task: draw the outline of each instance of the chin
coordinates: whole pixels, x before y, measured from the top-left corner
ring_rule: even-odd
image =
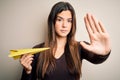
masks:
[[[65,35],[61,34],[63,35],[57,35],[62,38],[64,38],[68,36],[64,34]]]
[[[67,35],[61,35],[61,37],[67,37]]]
[[[68,33],[60,33],[59,32],[58,37],[63,37],[63,38],[67,37]]]

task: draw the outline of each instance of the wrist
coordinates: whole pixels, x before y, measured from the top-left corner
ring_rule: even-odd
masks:
[[[26,72],[26,74],[30,74],[32,69],[28,69],[24,68]]]
[[[25,72],[28,74],[31,74],[31,70]]]

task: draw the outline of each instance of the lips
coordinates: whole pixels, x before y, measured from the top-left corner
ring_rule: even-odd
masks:
[[[66,30],[61,30],[61,32],[65,33],[66,32],[68,31]]]

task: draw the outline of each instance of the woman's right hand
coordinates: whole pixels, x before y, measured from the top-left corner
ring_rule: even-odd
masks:
[[[20,61],[21,64],[25,70],[27,74],[30,74],[32,70],[32,68],[31,64],[33,60],[33,55],[29,54],[23,54],[25,55],[21,56]]]

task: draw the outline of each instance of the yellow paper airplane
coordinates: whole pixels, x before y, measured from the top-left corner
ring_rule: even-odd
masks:
[[[9,53],[8,57],[14,57],[12,58],[17,59],[21,57],[21,55],[29,53],[32,54],[36,54],[36,53],[44,51],[49,49],[51,48],[34,48],[32,49],[20,49],[14,50],[10,50],[10,55]]]

